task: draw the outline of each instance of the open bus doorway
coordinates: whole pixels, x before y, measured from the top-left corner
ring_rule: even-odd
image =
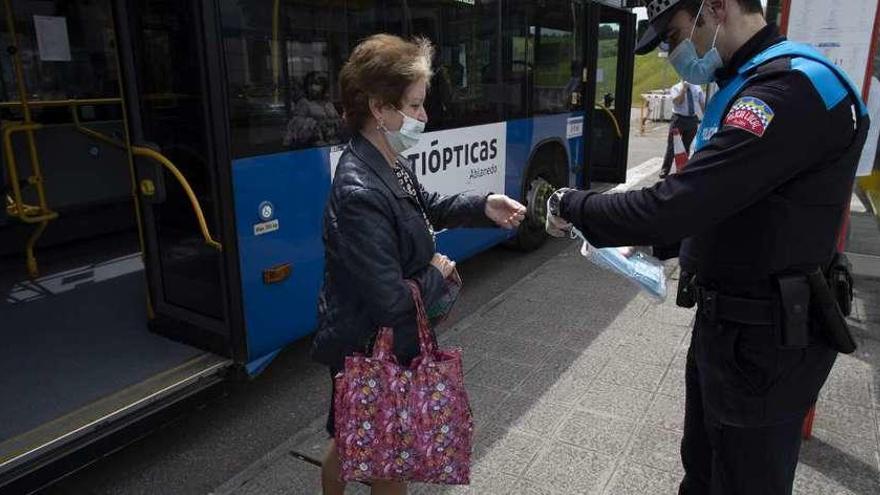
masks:
[[[200,39],[188,34],[202,14],[191,2],[55,1],[5,0],[0,6],[0,32],[7,55],[0,60],[0,117],[3,127],[0,235],[0,422],[0,487],[55,458],[143,416],[138,414],[216,383],[232,362],[233,348],[227,317],[222,246],[210,233],[218,232],[219,216],[210,123],[204,110],[206,101]],[[196,71],[179,71],[183,63]]]

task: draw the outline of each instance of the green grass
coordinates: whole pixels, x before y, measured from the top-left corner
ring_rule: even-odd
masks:
[[[633,94],[632,101],[633,107],[641,107],[643,102],[641,94],[650,92],[652,90],[668,88],[679,82],[679,78],[671,66],[666,58],[660,58],[655,50],[654,52],[641,56],[636,56],[635,62],[633,84]]]

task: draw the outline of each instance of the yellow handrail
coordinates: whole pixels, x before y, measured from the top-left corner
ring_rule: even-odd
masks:
[[[85,135],[119,148],[124,150],[126,148],[126,144],[102,133],[88,128],[82,125],[79,116],[77,106],[70,107],[73,121],[76,130]]]
[[[610,117],[615,128],[617,137],[622,139],[622,132],[618,120],[614,114],[609,108],[602,104],[596,102],[596,107],[602,110],[607,113]]]
[[[875,216],[880,223],[880,170],[875,170],[871,175],[864,177],[860,177],[858,180],[858,184],[864,193],[869,202]]]
[[[31,133],[42,128],[41,124],[29,123],[12,123],[3,126],[3,144],[8,174],[12,189],[12,197],[13,201],[11,215],[26,223],[39,223],[57,218],[58,214],[49,210],[42,187],[42,176],[38,165],[33,171],[33,175],[28,178],[29,182],[37,187],[39,202],[39,215],[30,215],[27,211],[32,211],[32,207],[24,204],[18,173],[17,165],[12,140],[12,135],[17,132],[26,132]]]
[[[0,108],[11,108],[27,106],[31,108],[66,107],[75,107],[87,105],[103,105],[122,104],[121,98],[94,98],[92,99],[76,99],[46,100],[42,101],[38,100],[27,100],[26,104],[21,101],[8,101],[0,102]]]
[[[210,232],[202,209],[199,201],[185,177],[175,165],[170,160],[160,153],[152,149],[140,146],[131,146],[132,155],[150,158],[163,166],[170,171],[184,190],[196,215],[199,226],[206,243],[217,250],[222,250],[222,245],[213,238]]]
[[[131,151],[133,155],[147,157],[157,162],[169,170],[184,190],[191,204],[198,221],[200,229],[207,244],[221,251],[223,246],[213,238],[207,225],[201,205],[192,188],[188,181],[179,169],[166,157],[160,153],[152,149],[141,146],[131,146]],[[117,147],[121,149],[126,149],[125,143],[99,132],[82,126],[74,110],[74,119],[75,127],[79,132]]]
[[[17,33],[12,8],[9,0],[3,0],[8,32],[12,41],[11,52],[17,86],[24,122],[5,126],[3,131],[4,151],[10,172],[10,178],[15,196],[14,216],[27,223],[39,223],[38,227],[29,238],[26,245],[27,268],[31,277],[36,277],[38,273],[38,267],[34,251],[35,245],[51,220],[57,218],[58,214],[49,210],[43,185],[43,178],[38,156],[36,142],[33,131],[40,128],[39,124],[35,124],[32,119],[25,83],[23,65],[21,59]],[[26,132],[28,149],[31,162],[32,175],[28,179],[29,183],[34,186],[38,198],[40,215],[31,216],[27,214],[28,210],[22,200],[15,161],[14,150],[11,143],[11,134],[19,131]]]

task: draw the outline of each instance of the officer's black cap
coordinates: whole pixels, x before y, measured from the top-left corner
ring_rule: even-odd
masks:
[[[646,6],[648,13],[648,28],[639,40],[635,49],[635,53],[639,55],[643,55],[652,51],[660,44],[662,35],[666,32],[670,20],[683,2],[682,0],[646,0]]]

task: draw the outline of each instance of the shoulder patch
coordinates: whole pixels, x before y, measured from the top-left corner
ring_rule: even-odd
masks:
[[[733,104],[724,121],[723,125],[726,127],[732,127],[741,129],[751,133],[761,138],[772,121],[774,117],[775,113],[771,107],[761,99],[753,97],[741,97]]]

